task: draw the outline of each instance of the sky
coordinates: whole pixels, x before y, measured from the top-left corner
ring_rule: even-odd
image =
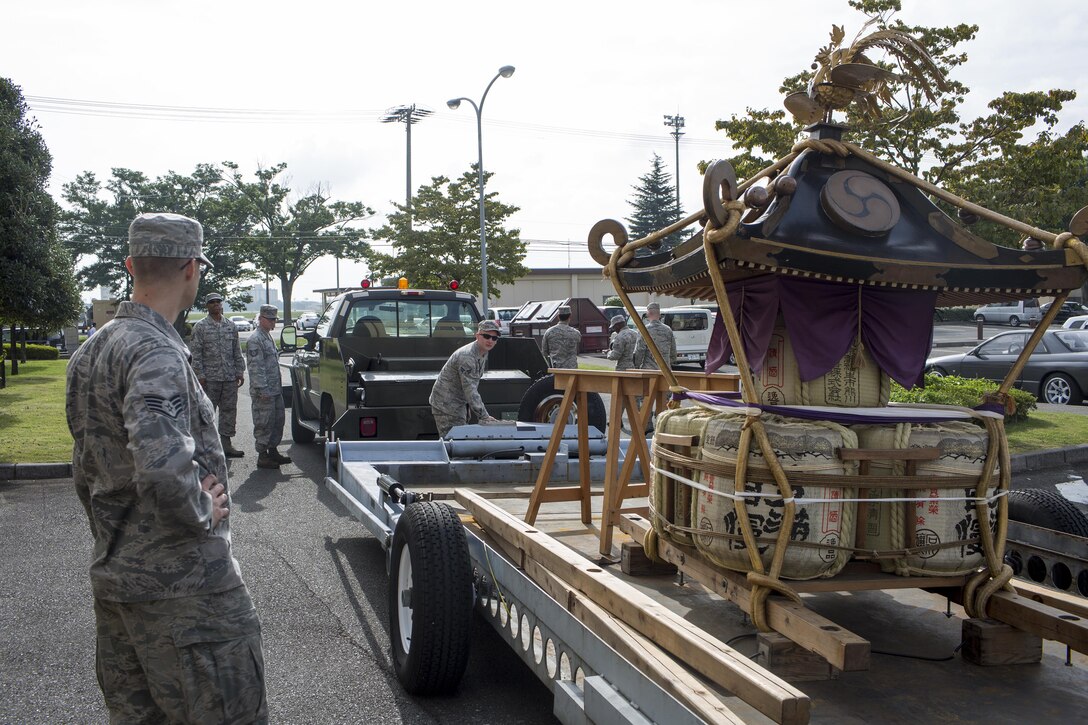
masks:
[[[715,121],[752,108],[781,108],[780,82],[808,65],[835,23],[852,39],[865,20],[843,0],[781,0],[765,4],[731,0],[491,2],[280,0],[38,0],[34,3],[5,1],[5,38],[0,47],[0,74],[20,85],[54,159],[51,192],[88,170],[105,180],[114,166],[135,169],[153,178],[169,171],[190,174],[199,163],[237,162],[244,173],[286,161],[290,186],[299,197],[322,185],[336,199],[363,202],[377,211],[374,227],[406,197],[405,125],[378,122],[387,108],[414,103],[435,113],[412,127],[412,179],[415,189],[437,175],[457,177],[477,160],[476,115],[468,104],[449,110],[445,101],[462,95],[477,101],[501,66],[513,65],[515,74],[495,81],[483,107],[483,167],[494,175],[487,188],[521,209],[509,222],[529,244],[529,267],[595,267],[584,250],[587,232],[598,219],[629,217],[632,190],[657,153],[676,179],[676,148],[664,115],[683,115],[678,181],[685,214],[701,207],[698,162],[733,155]],[[964,48],[972,59],[954,75],[971,89],[963,117],[984,114],[986,103],[1005,90],[1088,89],[1088,65],[1079,60],[1088,24],[1081,0],[903,0],[902,20],[913,25],[979,24],[978,37]],[[316,298],[312,290],[336,285],[336,262],[327,258],[313,264],[296,285],[294,299]],[[1087,93],[1065,107],[1059,129],[1088,118]],[[365,265],[341,261],[340,284],[357,284]]]

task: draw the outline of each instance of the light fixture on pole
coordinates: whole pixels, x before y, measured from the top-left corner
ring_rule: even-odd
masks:
[[[484,189],[484,173],[482,151],[482,110],[488,93],[492,86],[499,77],[510,78],[516,69],[512,66],[507,65],[500,68],[498,72],[487,85],[478,105],[472,100],[466,97],[461,97],[449,100],[446,105],[452,110],[456,110],[463,100],[472,105],[476,113],[478,136],[478,173],[480,228],[481,262],[481,285],[482,309],[485,317],[488,311],[488,292]]]
[[[406,170],[406,206],[410,214],[412,193],[411,172],[411,129],[413,124],[433,114],[433,110],[411,104],[392,107],[378,120],[383,123],[390,123],[397,122],[406,124],[407,153]]]
[[[672,116],[664,115],[664,125],[672,127],[673,131],[669,134],[674,137],[675,141],[676,175],[675,179],[676,195],[676,205],[678,216],[682,216],[680,202],[679,179],[680,174],[679,165],[679,144],[680,136],[684,135],[681,129],[685,126],[685,121],[684,117],[677,115]]]

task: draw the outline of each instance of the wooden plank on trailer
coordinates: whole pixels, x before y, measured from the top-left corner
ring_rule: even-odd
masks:
[[[823,656],[835,668],[844,671],[860,671],[869,669],[871,647],[868,641],[808,609],[804,606],[786,599],[772,597],[767,600],[767,621],[772,628],[804,647]],[[715,567],[705,561],[694,549],[677,545],[663,539],[658,539],[658,552],[660,557],[676,566],[686,574],[720,596],[731,601],[746,612],[750,612],[750,590],[744,575]],[[642,541],[649,526],[645,519],[623,516],[620,521],[620,528],[637,541]]]
[[[1015,578],[1010,581],[1017,593],[1026,598],[1052,607],[1065,612],[1088,620],[1088,599],[1047,587],[1036,583]]]
[[[595,603],[688,664],[694,670],[732,692],[756,709],[780,723],[808,723],[812,703],[804,693],[761,667],[742,654],[718,641],[704,630],[686,621],[631,585],[621,580],[563,544],[519,520],[468,490],[458,489],[457,501],[475,516],[476,521],[493,535],[505,539],[525,552],[525,558],[538,563],[585,594]]]
[[[522,569],[526,575],[613,649],[694,713],[709,723],[733,723],[739,725],[744,722],[700,680],[651,641],[594,603],[586,596],[545,568],[511,543],[473,525],[476,535],[494,548],[499,550]]]

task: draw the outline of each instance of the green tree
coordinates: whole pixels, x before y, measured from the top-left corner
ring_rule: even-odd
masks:
[[[373,273],[381,276],[405,275],[413,287],[443,289],[452,279],[460,280],[463,290],[481,296],[480,235],[477,164],[454,181],[444,176],[433,177],[429,185],[421,186],[413,198],[410,213],[407,207],[395,204],[397,211],[388,216],[387,223],[373,233],[374,241],[387,241],[393,248],[392,253],[379,252],[372,248],[365,257]],[[489,300],[499,285],[514,282],[530,271],[523,264],[527,245],[520,239],[520,229],[506,229],[506,220],[520,208],[498,201],[496,192],[486,192],[486,185],[493,174],[485,172],[485,204]]]
[[[255,278],[253,267],[248,264],[238,242],[248,235],[253,220],[248,208],[236,202],[236,196],[223,182],[222,173],[212,165],[200,164],[188,177],[172,171],[152,181],[139,171],[114,168],[110,177],[103,185],[92,172],[85,172],[63,187],[63,198],[71,208],[63,214],[62,234],[70,248],[79,255],[83,265],[78,274],[84,290],[106,285],[123,298],[130,297],[131,281],[123,266],[128,253],[127,231],[132,219],[140,213],[166,211],[187,215],[201,222],[204,228],[205,253],[216,267],[202,277],[199,297],[211,291],[220,291],[236,309],[251,300],[246,282]]]
[[[900,0],[850,0],[849,5],[867,16],[876,29],[891,29],[911,34],[926,48],[948,83],[944,90],[931,87],[935,98],[930,101],[924,88],[906,78],[889,87],[889,96],[875,119],[853,106],[844,113],[852,141],[908,171],[999,212],[1048,228],[1060,228],[1083,202],[1076,192],[1084,187],[1084,131],[1078,125],[1062,136],[1055,131],[1062,105],[1076,97],[1072,91],[1058,90],[1003,94],[988,105],[993,113],[971,120],[963,120],[959,111],[970,89],[949,76],[969,58],[960,48],[978,33],[977,25],[960,24],[943,28],[909,25],[894,16],[901,8]],[[803,134],[803,128],[783,111],[748,109],[747,113],[716,122],[717,128],[725,132],[739,154],[730,159],[740,178],[746,178],[788,153]],[[1016,234],[983,223],[978,231],[998,243],[1016,244]],[[783,94],[805,89],[813,73],[806,71],[785,79],[780,89]],[[1026,142],[1024,135],[1039,125],[1044,129]],[[887,70],[902,70],[885,64]]]
[[[240,241],[239,248],[260,274],[266,274],[279,281],[284,303],[281,317],[292,320],[291,300],[294,283],[315,260],[327,255],[358,260],[365,256],[369,246],[363,242],[368,232],[355,225],[373,215],[374,211],[361,202],[332,201],[326,191],[319,186],[310,193],[294,202],[289,201],[291,190],[276,180],[286,168],[285,162],[266,168],[258,168],[254,175],[256,181],[246,181],[239,172],[236,164],[224,163],[229,171],[228,182],[229,193],[224,192],[222,199],[225,209],[246,212],[251,220],[248,235]]]
[[[662,229],[682,219],[682,213],[676,202],[676,191],[670,175],[665,170],[661,157],[654,153],[652,157],[650,171],[639,178],[639,185],[633,186],[634,196],[628,202],[634,209],[632,216],[628,217],[630,240],[640,239],[655,231]],[[679,231],[669,235],[658,244],[651,245],[654,250],[663,246],[670,249],[684,239],[684,231]]]
[[[73,274],[71,258],[57,242],[56,221],[59,209],[46,190],[52,163],[52,158],[34,121],[27,116],[28,110],[20,88],[7,79],[0,78],[0,330],[6,324],[55,329],[74,321],[79,314],[80,298]],[[17,373],[17,358],[13,355],[13,372]],[[12,352],[15,347],[15,335],[12,335]]]

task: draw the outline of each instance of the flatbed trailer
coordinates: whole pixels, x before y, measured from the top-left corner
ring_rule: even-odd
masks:
[[[459,476],[398,481],[363,443],[327,443],[328,470],[325,484],[376,537],[388,554],[391,640],[398,675],[410,693],[451,693],[457,686],[456,663],[469,643],[461,640],[466,612],[478,611],[553,693],[553,713],[564,723],[599,722],[963,722],[1080,721],[1088,704],[1087,599],[1017,580],[1018,594],[995,598],[1027,612],[1036,634],[994,623],[982,632],[956,603],[958,581],[937,582],[884,575],[878,590],[875,575],[854,574],[866,586],[814,585],[803,593],[804,607],[774,596],[771,621],[783,621],[795,639],[757,632],[742,608],[730,604],[744,589],[720,571],[708,571],[678,547],[664,546],[661,555],[679,566],[669,574],[639,560],[638,539],[648,522],[633,512],[621,515],[615,545],[622,554],[614,562],[599,556],[600,514],[584,524],[578,501],[548,503],[531,526],[524,521],[533,487],[526,483],[501,483],[469,488],[457,483]],[[457,567],[432,545],[436,540],[464,549],[464,561]],[[839,653],[829,657],[797,644],[796,632],[808,630],[821,639],[815,649]],[[1088,569],[1083,556],[1063,554],[1080,572]],[[969,663],[960,648],[966,646],[979,660],[990,666]]]

